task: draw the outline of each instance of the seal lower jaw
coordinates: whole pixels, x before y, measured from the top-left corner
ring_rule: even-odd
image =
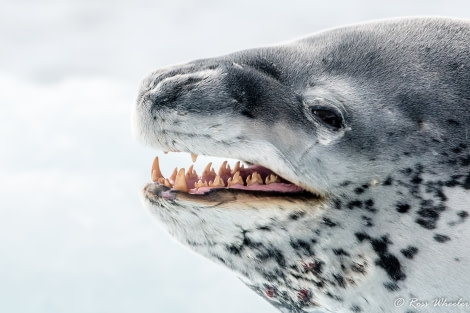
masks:
[[[229,208],[229,209],[246,207],[263,209],[271,207],[282,207],[287,210],[289,207],[298,208],[301,204],[303,207],[308,200],[318,206],[322,199],[315,195],[306,191],[292,193],[259,191],[225,188],[213,188],[207,191],[203,194],[194,194],[170,188],[157,182],[158,183],[149,183],[145,185],[142,191],[144,197],[150,204],[159,206],[169,201],[174,202],[192,204],[201,208],[206,207]]]
[[[217,172],[212,167],[212,162],[207,164],[201,175],[197,174],[192,165],[187,170],[183,168],[175,168],[173,172],[169,177],[165,178],[161,172],[159,159],[157,156],[153,161],[151,173],[152,182],[145,186],[143,192],[146,198],[153,201],[157,198],[164,200],[172,200],[176,199],[199,203],[224,202],[251,202],[261,199],[265,201],[274,200],[277,205],[282,197],[291,201],[298,199],[315,199],[320,200],[325,197],[316,191],[308,191],[301,187],[288,181],[269,169],[258,164],[251,165],[237,161],[232,170],[225,160]],[[197,160],[197,155],[191,154],[193,163]]]

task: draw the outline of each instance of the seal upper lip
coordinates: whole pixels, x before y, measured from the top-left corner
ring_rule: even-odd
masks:
[[[240,161],[236,162],[232,169],[226,160],[224,161],[217,172],[212,167],[212,162],[207,164],[201,175],[197,174],[192,165],[186,170],[185,168],[175,169],[171,175],[165,178],[160,169],[160,161],[157,155],[154,160],[152,165],[151,176],[153,182],[163,185],[174,190],[186,192],[192,194],[203,194],[214,189],[224,188],[251,191],[260,191],[286,193],[304,193],[304,189],[296,185],[281,177],[266,167],[256,164],[245,167]],[[198,156],[192,153],[192,159],[195,160]]]

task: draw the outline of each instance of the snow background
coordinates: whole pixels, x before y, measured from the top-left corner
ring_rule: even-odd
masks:
[[[417,15],[439,15],[470,18],[470,1],[409,0],[381,1],[307,1],[293,0],[286,2],[241,0],[228,2],[207,0],[143,1],[0,0],[0,312],[90,313],[149,312],[259,313],[276,312],[270,305],[245,287],[232,273],[183,248],[161,230],[140,203],[139,190],[149,178],[150,165],[157,152],[138,143],[130,135],[130,113],[141,80],[145,75],[158,67],[284,41],[326,28],[378,18]],[[174,155],[165,158],[163,171],[168,173],[181,159],[189,165],[189,157]]]

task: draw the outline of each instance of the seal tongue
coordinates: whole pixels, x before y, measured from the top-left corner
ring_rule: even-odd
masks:
[[[165,178],[160,170],[159,159],[157,155],[153,162],[151,172],[151,178],[153,182],[161,184],[173,189],[194,194],[202,194],[212,189],[217,188],[237,189],[253,191],[298,192],[305,191],[300,187],[295,185],[280,177],[270,170],[258,164],[252,165],[246,168],[237,161],[232,170],[225,160],[216,174],[211,162],[207,164],[201,176],[198,175],[191,164],[186,173],[185,168],[175,169],[169,178]],[[192,155],[192,159],[195,160],[197,156]]]

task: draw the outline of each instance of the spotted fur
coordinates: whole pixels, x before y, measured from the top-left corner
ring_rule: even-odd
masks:
[[[470,146],[468,130],[470,119],[470,22],[452,19],[423,18],[389,20],[335,29],[281,45],[239,52],[218,58],[197,61],[153,72],[143,83],[134,113],[135,132],[143,141],[160,149],[235,158],[263,165],[306,190],[304,194],[274,194],[225,189],[214,190],[203,196],[171,190],[160,184],[148,184],[143,191],[145,204],[176,238],[196,251],[236,272],[249,287],[283,312],[418,312],[411,299],[430,302],[427,312],[450,312],[448,307],[432,306],[432,301],[438,298],[470,300],[467,290],[470,285],[470,254],[468,217],[470,210]],[[311,112],[325,108],[339,117],[342,124],[328,125]],[[395,305],[398,298],[406,299],[403,305]],[[464,312],[470,308],[458,307],[455,312]]]

